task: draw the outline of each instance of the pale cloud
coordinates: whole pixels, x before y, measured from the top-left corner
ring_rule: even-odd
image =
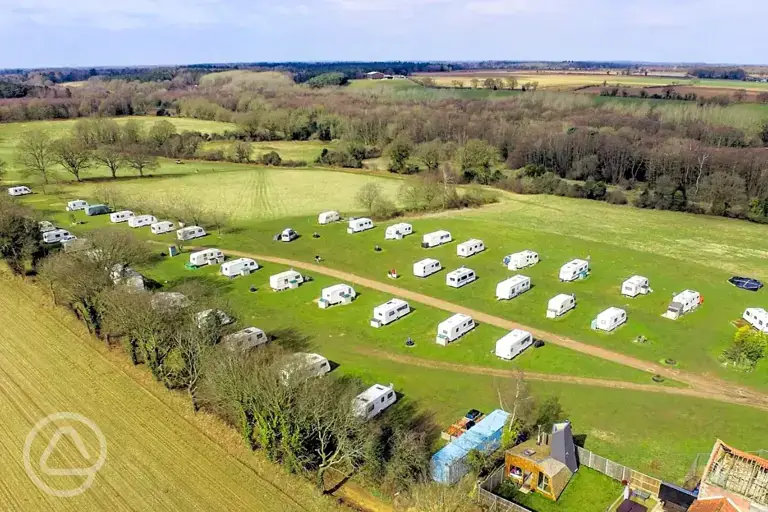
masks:
[[[566,0],[477,0],[466,3],[465,8],[470,11],[482,14],[495,15],[534,14],[549,14],[566,11],[571,7],[576,8],[576,6]],[[583,3],[577,8],[584,9]]]
[[[332,5],[344,11],[357,12],[363,13],[370,12],[381,12],[385,11],[398,12],[406,11],[411,12],[416,9],[429,6],[433,4],[447,4],[451,0],[326,0]]]
[[[275,12],[285,15],[299,15],[306,16],[311,14],[312,10],[307,5],[303,4],[299,4],[294,6],[290,5],[279,5],[274,7]]]

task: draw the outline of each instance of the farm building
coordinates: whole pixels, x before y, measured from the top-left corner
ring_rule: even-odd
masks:
[[[475,328],[476,324],[472,318],[463,314],[455,314],[448,319],[438,324],[437,331],[436,343],[445,346],[457,340],[470,331]]]
[[[44,233],[57,229],[55,225],[49,221],[39,221],[38,224],[39,232]]]
[[[136,215],[132,211],[126,210],[121,211],[110,213],[110,222],[115,223],[120,223],[125,222],[134,217]]]
[[[145,279],[141,274],[132,268],[121,264],[115,264],[110,272],[112,280],[114,284],[121,284],[134,289],[141,290],[145,290]]]
[[[347,231],[350,234],[361,232],[372,229],[375,226],[372,220],[368,218],[357,218],[355,219],[349,219]]]
[[[224,312],[220,310],[208,309],[197,313],[196,318],[198,327],[203,328],[215,319],[219,322],[220,325],[228,325],[234,322],[232,318]]]
[[[626,280],[622,283],[621,290],[622,295],[629,297],[634,297],[647,294],[651,291],[648,278],[641,276],[635,275]]]
[[[377,71],[366,72],[366,78],[372,80],[379,80],[384,79],[386,75],[384,73]]]
[[[422,248],[431,248],[439,246],[448,243],[452,241],[452,237],[450,232],[443,230],[437,231],[425,234],[422,238]]]
[[[297,232],[290,228],[286,228],[280,233],[276,237],[278,241],[285,242],[291,242],[299,237]]]
[[[496,296],[497,300],[508,300],[516,297],[529,290],[531,286],[531,281],[529,277],[520,275],[516,275],[499,283],[496,288]]]
[[[485,250],[485,246],[482,240],[475,239],[471,239],[467,241],[457,245],[457,256],[462,257],[470,257],[476,254]]]
[[[88,207],[88,203],[84,200],[73,200],[68,202],[65,210],[71,212],[75,211],[84,210]]]
[[[379,384],[375,384],[359,395],[354,400],[354,406],[355,414],[360,417],[367,420],[376,416],[394,403],[397,399],[393,384],[391,384],[387,387]]]
[[[7,190],[9,196],[16,197],[31,194],[31,190],[25,186],[15,186],[13,187],[9,187]]]
[[[269,339],[264,331],[255,327],[248,327],[239,331],[222,337],[222,344],[228,349],[232,351],[245,352],[258,346],[268,343]]]
[[[154,216],[150,215],[142,215],[129,218],[128,223],[129,227],[134,228],[149,226],[157,222],[157,220]]]
[[[282,291],[291,288],[297,288],[304,280],[302,274],[292,269],[287,271],[286,271],[270,276],[270,287],[275,291]]]
[[[669,305],[667,311],[662,316],[669,319],[676,320],[681,316],[694,310],[703,302],[703,297],[697,292],[693,290],[685,290],[673,297],[672,301]]]
[[[734,503],[738,510],[745,512],[763,510],[768,506],[768,459],[736,449],[717,439],[714,446],[700,482],[698,499],[703,500],[709,498],[725,498]]]
[[[413,268],[413,272],[415,276],[420,277],[427,277],[441,270],[441,265],[439,261],[435,259],[428,258],[414,263]]]
[[[69,231],[62,229],[56,229],[42,233],[42,239],[43,243],[51,244],[60,242],[72,239],[72,236]]]
[[[318,224],[324,225],[339,221],[341,217],[340,216],[339,212],[335,211],[327,211],[319,214],[318,217]]]
[[[598,314],[592,324],[592,328],[609,332],[612,331],[627,321],[627,314],[623,309],[615,307],[611,307]]]
[[[344,284],[338,284],[322,289],[321,293],[321,297],[318,301],[318,306],[323,309],[327,308],[333,305],[341,304],[343,305],[351,303],[356,296],[356,292],[351,286]]]
[[[160,221],[154,223],[150,225],[150,231],[154,234],[161,234],[168,233],[174,230],[175,226],[173,222],[167,221]]]
[[[220,270],[221,274],[227,277],[245,276],[258,269],[260,269],[258,263],[254,260],[250,258],[240,258],[223,263]]]
[[[411,224],[407,223],[398,223],[387,227],[385,233],[385,240],[399,240],[413,233],[413,228]]]
[[[206,232],[202,227],[196,226],[187,226],[181,228],[176,231],[177,236],[177,240],[186,241],[206,236]]]
[[[548,301],[546,317],[549,318],[556,318],[575,308],[576,304],[575,295],[559,294]]]
[[[589,262],[586,260],[578,259],[574,259],[561,267],[559,274],[559,279],[562,281],[569,282],[586,278],[589,272]]]
[[[378,306],[373,309],[373,317],[370,322],[370,326],[378,328],[387,325],[409,314],[411,310],[408,302],[397,298],[393,298],[387,302]]]
[[[501,446],[501,438],[503,429],[509,415],[505,411],[495,410],[470,428],[465,433],[433,455],[430,465],[432,479],[438,483],[451,485],[456,483],[470,471],[467,462],[467,455],[474,449],[486,454],[490,454]]]
[[[523,251],[511,254],[503,258],[503,264],[510,270],[519,270],[537,264],[539,261],[539,254],[530,250],[525,250]]]
[[[463,267],[448,273],[446,276],[446,284],[451,287],[456,288],[462,287],[476,280],[477,278],[476,273],[471,269]]]
[[[288,356],[281,373],[284,381],[288,381],[291,377],[295,376],[304,379],[318,377],[322,376],[330,372],[330,364],[327,358],[315,353],[295,353]]]
[[[495,355],[501,359],[512,360],[533,344],[533,337],[531,333],[520,329],[514,329],[496,342],[495,351]]]
[[[214,248],[211,248],[191,253],[189,259],[189,264],[194,267],[216,264],[221,264],[225,258],[224,254],[221,250]]]
[[[762,332],[768,333],[768,311],[762,308],[747,308],[743,315],[743,319],[756,329]]]
[[[102,204],[96,204],[94,205],[90,205],[86,206],[85,211],[87,216],[94,216],[106,214],[110,212],[110,208],[106,205]]]

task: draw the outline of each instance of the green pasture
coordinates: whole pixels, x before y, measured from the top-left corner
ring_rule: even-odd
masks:
[[[310,165],[321,155],[323,149],[331,149],[338,145],[338,141],[329,142],[317,141],[269,141],[267,142],[254,142],[250,143],[252,147],[251,159],[255,160],[267,153],[274,151],[278,153],[283,160],[303,161]],[[203,151],[219,150],[224,151],[225,155],[231,152],[235,143],[232,141],[213,141],[204,143],[201,149]]]
[[[622,488],[621,483],[583,465],[572,477],[559,499],[555,502],[535,492],[528,494],[517,493],[514,497],[515,502],[522,505],[535,512],[557,512],[561,511],[576,512],[586,512],[605,511],[617,498],[621,494]]]

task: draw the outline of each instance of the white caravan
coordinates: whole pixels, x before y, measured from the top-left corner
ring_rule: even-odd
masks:
[[[452,237],[450,232],[444,230],[440,230],[434,232],[425,234],[422,238],[422,248],[431,248],[439,246],[448,243],[452,241]]]
[[[372,220],[368,218],[355,218],[355,219],[349,219],[347,231],[350,234],[361,232],[372,229],[375,226]]]
[[[470,331],[475,328],[476,324],[472,318],[463,314],[456,314],[448,319],[438,324],[437,331],[436,343],[443,346],[447,346],[448,344],[457,340]]]
[[[482,240],[475,239],[471,239],[467,241],[457,245],[457,256],[462,257],[469,257],[474,255],[485,250],[485,246]]]
[[[7,189],[8,195],[13,197],[27,195],[32,193],[28,187],[24,186],[16,186],[14,187],[10,187]]]
[[[88,203],[84,200],[72,200],[67,203],[66,211],[70,211],[71,212],[80,210],[84,210],[88,207]]]
[[[224,312],[220,310],[207,309],[196,314],[196,318],[198,327],[202,328],[215,317],[218,321],[221,326],[227,325],[232,323],[235,321]]]
[[[289,270],[270,276],[270,287],[275,291],[282,291],[291,288],[297,288],[303,281],[303,276],[298,272],[294,270]]]
[[[134,213],[128,210],[124,210],[122,211],[114,212],[110,214],[110,221],[113,223],[120,223],[125,222],[134,217]]]
[[[120,264],[115,264],[112,268],[111,273],[111,277],[114,284],[121,284],[130,288],[141,290],[145,290],[145,281],[142,275],[131,267]]]
[[[174,230],[175,226],[173,222],[167,221],[160,221],[154,223],[150,225],[150,229],[152,233],[157,235],[162,234],[168,233]]]
[[[503,258],[503,264],[510,270],[520,270],[520,269],[535,265],[539,262],[539,254],[530,250],[525,250],[523,251],[511,254]]]
[[[669,319],[675,320],[684,314],[693,311],[699,306],[703,299],[698,292],[691,290],[685,290],[674,296],[666,312],[662,316]]]
[[[298,238],[298,233],[294,230],[290,228],[286,228],[280,233],[279,237],[279,241],[284,242],[290,242]]]
[[[371,419],[393,404],[397,399],[392,383],[389,387],[378,384],[376,384],[357,396],[354,400],[354,409],[357,416],[367,420]]]
[[[581,259],[574,259],[561,267],[559,274],[559,280],[567,282],[574,281],[578,279],[586,278],[589,272],[589,262]]]
[[[468,284],[476,280],[477,278],[476,273],[471,269],[463,267],[448,273],[446,276],[446,284],[451,287],[459,288]]]
[[[222,342],[224,346],[233,351],[235,350],[246,351],[261,345],[268,343],[269,339],[263,330],[255,327],[248,327],[246,328],[231,334],[222,337]]]
[[[411,224],[407,223],[398,223],[387,227],[385,233],[385,240],[400,240],[409,235],[413,233],[413,228]]]
[[[141,216],[136,216],[129,219],[128,222],[129,227],[134,228],[149,226],[157,222],[156,216],[148,215],[139,215]]]
[[[222,275],[232,278],[239,276],[245,276],[258,269],[260,269],[258,263],[254,260],[250,258],[239,258],[222,264],[220,271]]]
[[[339,212],[335,211],[327,211],[319,214],[318,217],[318,224],[324,225],[339,221],[341,217],[340,216]]]
[[[497,300],[508,300],[516,297],[531,289],[531,281],[529,277],[521,275],[516,275],[499,283],[496,288],[496,296]]]
[[[512,360],[533,344],[534,341],[531,333],[520,329],[514,329],[496,342],[495,351],[495,355],[500,358],[507,360]]]
[[[615,307],[611,307],[597,315],[592,328],[609,332],[612,331],[627,321],[627,314],[623,309]]]
[[[768,311],[762,308],[747,308],[743,315],[743,319],[760,332],[768,333]]]
[[[621,290],[622,295],[629,297],[634,297],[647,294],[651,291],[649,285],[649,279],[643,276],[635,275],[626,280],[622,283]]]
[[[428,258],[414,263],[413,268],[413,272],[415,276],[424,278],[438,272],[442,269],[441,265],[439,261],[435,259]]]
[[[546,316],[548,318],[556,318],[563,315],[576,307],[576,302],[575,295],[559,294],[548,301]]]
[[[42,235],[42,239],[44,243],[50,244],[64,241],[69,240],[73,238],[69,231],[62,229],[53,229],[55,230],[44,232]]]
[[[330,364],[328,359],[319,354],[313,353],[295,353],[287,356],[282,371],[282,379],[286,383],[292,376],[298,372],[298,376],[303,379],[320,377],[330,372]]]
[[[408,302],[397,298],[393,298],[387,302],[378,306],[373,309],[373,317],[370,323],[371,326],[378,328],[393,322],[407,315],[411,310]]]
[[[189,259],[190,264],[197,267],[214,264],[220,264],[224,262],[225,256],[221,250],[214,248],[211,248],[191,253]]]
[[[39,221],[38,224],[39,230],[41,233],[45,233],[56,229],[55,225],[49,221]]]
[[[321,297],[318,301],[318,307],[324,309],[334,305],[340,304],[345,305],[351,303],[356,296],[356,292],[351,286],[344,284],[337,284],[332,286],[322,289],[321,293]]]
[[[206,236],[206,232],[202,227],[196,226],[186,226],[176,231],[177,239],[181,241],[186,241]]]

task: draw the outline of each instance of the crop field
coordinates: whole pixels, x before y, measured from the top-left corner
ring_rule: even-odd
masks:
[[[229,429],[205,414],[192,415],[185,398],[170,393],[141,372],[88,338],[78,323],[67,314],[54,308],[38,289],[0,273],[0,326],[0,413],[0,499],[5,510],[117,511],[182,510],[335,510],[335,506],[316,495],[310,484],[289,476],[245,450]],[[106,461],[88,491],[68,499],[52,497],[37,488],[24,471],[22,452],[27,434],[40,419],[57,412],[76,412],[92,420],[103,433],[107,443]],[[98,438],[79,427],[78,432],[90,457],[86,460],[72,443],[59,442],[47,462],[50,468],[92,467],[94,455],[100,452]],[[48,476],[37,471],[43,482],[55,489],[75,489],[85,478],[78,476]],[[34,469],[54,432],[51,426],[32,444],[31,459]]]

